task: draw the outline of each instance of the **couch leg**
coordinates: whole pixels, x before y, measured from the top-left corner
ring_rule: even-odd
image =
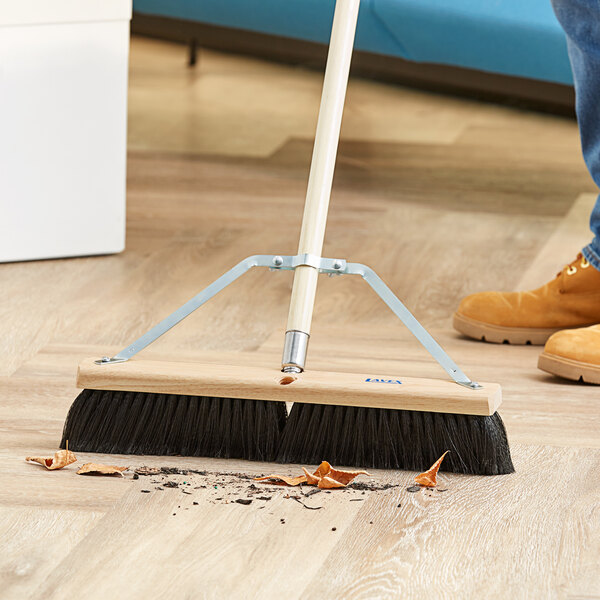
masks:
[[[195,66],[197,62],[198,47],[197,38],[191,38],[188,45],[188,66],[191,67]]]

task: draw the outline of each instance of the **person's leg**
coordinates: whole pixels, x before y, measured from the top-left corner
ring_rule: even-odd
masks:
[[[526,292],[484,292],[464,298],[454,316],[454,327],[467,336],[488,341],[537,344],[546,342],[538,364],[540,369],[565,378],[600,384],[600,195],[590,217],[590,225],[594,238],[578,258],[560,272],[555,279],[539,289]],[[594,181],[600,187],[600,0],[551,0],[556,14],[566,34],[576,91],[576,107],[584,158]]]
[[[591,215],[590,224],[594,238],[578,258],[564,268],[555,279],[538,289],[525,292],[483,292],[466,297],[461,302],[454,316],[453,326],[466,336],[481,340],[497,342],[544,344],[553,333],[562,339],[564,330],[584,327],[600,323],[600,196]],[[600,187],[600,0],[552,0],[554,10],[566,34],[576,89],[577,111],[584,157],[593,179]]]
[[[600,186],[600,0],[552,0],[556,15],[566,33],[576,92],[576,106],[584,158],[595,183]],[[551,336],[539,358],[538,367],[544,371],[570,379],[600,384],[600,324],[592,327],[560,331]],[[583,249],[583,255],[595,268],[600,270],[600,195],[590,217],[590,226],[594,237],[591,243]]]
[[[574,77],[576,93],[576,107],[585,162],[596,184],[600,187],[600,0],[552,0],[554,11],[567,36],[568,49]],[[590,224],[594,239],[583,251],[584,256],[595,268],[600,269],[600,195],[591,216]]]

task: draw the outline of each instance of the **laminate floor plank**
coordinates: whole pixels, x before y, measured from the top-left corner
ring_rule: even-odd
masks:
[[[28,507],[12,507],[0,506],[0,538],[2,542],[2,552],[0,556],[0,598],[17,600],[28,597],[35,586],[42,583],[52,572],[58,563],[71,552],[76,545],[94,526],[103,513],[99,512],[75,510],[66,510],[62,506],[55,509],[49,509],[42,506]]]

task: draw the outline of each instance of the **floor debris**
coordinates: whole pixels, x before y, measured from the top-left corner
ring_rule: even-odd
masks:
[[[110,476],[123,477],[123,471],[129,470],[127,466],[115,466],[89,462],[80,467],[76,474],[81,475]]]
[[[37,463],[43,466],[48,470],[54,470],[61,469],[77,461],[75,454],[67,449],[57,451],[54,455],[54,457],[34,457],[28,456],[24,459],[28,462],[32,462]]]
[[[316,511],[329,509],[335,511],[340,502],[364,502],[373,493],[399,494],[395,489],[407,486],[399,483],[359,482],[352,480],[339,489],[325,489],[309,485],[307,481],[291,487],[280,482],[269,481],[267,476],[257,485],[254,475],[242,473],[184,469],[169,467],[141,467],[132,469],[133,475],[129,479],[148,477],[150,481],[159,484],[153,489],[139,490],[143,493],[155,493],[155,490],[165,494],[180,491],[191,499],[179,496],[183,502],[172,515],[175,516],[192,506],[200,506],[208,504],[239,505],[251,507],[247,510],[259,510],[267,507],[281,511],[283,507],[279,503],[286,500],[292,500],[292,504],[300,504],[302,510]],[[360,472],[345,472],[334,469],[327,463],[327,471],[335,476],[339,473],[349,473],[351,478]],[[434,489],[416,485],[404,489],[410,492],[416,492],[422,489],[429,491]],[[318,496],[324,501],[314,503],[314,496],[323,492],[328,496]],[[280,518],[280,524],[286,524],[286,518]],[[396,497],[396,507],[401,509],[401,505]],[[275,512],[269,511],[270,515],[277,514],[277,510]],[[447,487],[437,491],[447,491]],[[315,477],[320,476],[317,469]],[[367,521],[371,526],[374,521]]]
[[[300,504],[305,508],[309,510],[318,510],[323,508],[323,506],[309,506],[305,504],[302,501],[299,496],[290,496],[288,497],[294,500]]]
[[[315,485],[321,489],[340,488],[345,487],[353,481],[357,476],[362,475],[371,476],[368,472],[359,470],[355,471],[347,471],[336,469],[326,461],[322,461],[312,475],[306,468],[302,467],[304,474],[299,476],[275,475],[270,475],[253,478],[257,481],[268,481],[280,483],[290,486],[297,486],[305,483],[309,485]]]
[[[445,451],[442,455],[428,470],[424,472],[417,475],[414,480],[419,485],[431,488],[436,487],[437,483],[437,474],[442,462],[449,451]]]

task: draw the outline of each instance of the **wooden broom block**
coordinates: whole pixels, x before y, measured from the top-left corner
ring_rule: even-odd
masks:
[[[434,412],[485,415],[492,415],[501,403],[501,389],[499,384],[483,383],[481,389],[471,390],[448,380],[404,377],[392,374],[369,373],[363,374],[320,371],[309,371],[299,374],[285,374],[275,368],[205,364],[189,362],[168,362],[153,360],[131,360],[121,363],[98,365],[91,359],[86,359],[78,366],[77,387],[88,389],[147,392],[166,394],[223,397],[293,402],[314,403]]]

